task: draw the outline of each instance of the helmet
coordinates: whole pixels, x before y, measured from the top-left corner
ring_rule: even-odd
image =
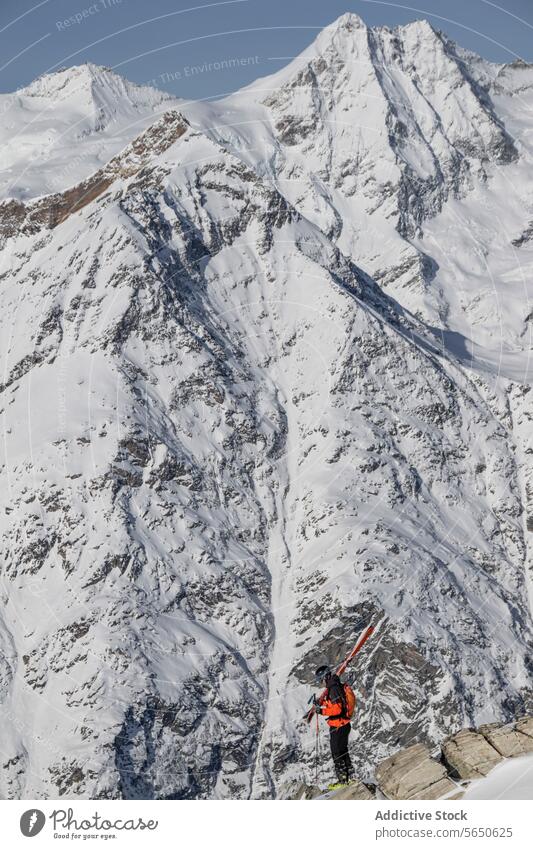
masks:
[[[327,665],[322,665],[316,669],[315,674],[315,680],[319,683],[323,681],[327,683],[332,674],[331,668]]]

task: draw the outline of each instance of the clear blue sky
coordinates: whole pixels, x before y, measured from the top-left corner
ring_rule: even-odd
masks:
[[[44,72],[88,61],[116,68],[119,73],[137,82],[151,82],[184,98],[221,96],[279,68],[311,42],[319,30],[346,11],[356,12],[370,25],[394,25],[425,17],[461,44],[494,61],[511,61],[518,57],[533,62],[533,0],[407,0],[403,3],[360,0],[231,0],[220,3],[203,0],[0,0],[0,91],[11,91],[26,84]],[[201,67],[207,63],[223,63],[222,69]]]

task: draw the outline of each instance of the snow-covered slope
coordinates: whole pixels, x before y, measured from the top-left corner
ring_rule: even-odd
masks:
[[[0,171],[0,197],[24,200],[62,190],[84,179],[104,164],[164,111],[179,103],[169,95],[147,86],[134,85],[108,69],[89,64],[42,76],[27,87],[12,94],[0,94],[2,165]]]
[[[441,343],[449,352],[483,371],[498,371],[516,380],[530,380],[533,239],[531,202],[533,166],[531,126],[533,118],[533,69],[526,65],[497,66],[462,51],[424,20],[401,27],[368,29],[357,15],[347,14],[323,31],[309,49],[282,71],[219,103],[189,105],[186,113],[196,123],[276,183],[282,193],[408,309],[442,331]]]
[[[342,655],[369,617],[379,627],[361,657],[355,685],[360,700],[353,751],[361,777],[369,763],[416,739],[436,740],[462,726],[511,716],[531,705],[532,622],[529,577],[532,500],[529,385],[469,369],[443,345],[431,319],[453,296],[424,275],[434,260],[419,249],[427,227],[519,162],[523,152],[475,80],[505,73],[476,63],[476,79],[426,25],[371,33],[350,15],[332,27],[263,94],[261,82],[227,102],[185,110],[188,122],[173,108],[91,171],[87,157],[77,184],[45,197],[0,203],[2,368],[0,373],[1,453],[2,668],[1,795],[10,797],[75,796],[154,798],[269,796],[313,762],[314,739],[301,724],[314,666]],[[398,120],[410,128],[404,137],[390,116],[400,82],[384,72],[396,49],[405,59],[409,47],[419,83],[404,87]],[[419,264],[411,291],[396,266],[403,250]],[[357,114],[374,96],[372,137],[357,128]],[[358,56],[380,49],[381,79],[372,63],[355,75]],[[364,239],[374,220],[377,234],[370,249]],[[373,280],[371,254],[385,272]]]
[[[519,758],[506,760],[497,766],[485,777],[472,782],[462,798],[466,800],[481,799],[498,800],[502,799],[517,800],[533,800],[533,755],[529,754]]]

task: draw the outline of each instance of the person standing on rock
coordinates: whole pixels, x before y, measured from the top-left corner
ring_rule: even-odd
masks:
[[[329,789],[334,789],[338,786],[348,784],[353,776],[353,769],[348,750],[348,741],[351,728],[350,720],[353,714],[355,703],[355,698],[352,688],[348,685],[342,683],[338,675],[333,672],[329,666],[323,665],[316,670],[315,676],[316,682],[324,685],[325,689],[321,696],[314,700],[315,709],[318,714],[326,717],[330,732],[330,747],[338,783],[338,785],[331,785]]]

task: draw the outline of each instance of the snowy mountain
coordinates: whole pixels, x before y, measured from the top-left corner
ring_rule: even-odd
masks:
[[[44,75],[14,94],[0,94],[2,165],[0,171],[0,197],[25,200],[63,190],[85,178],[107,162],[163,113],[178,103],[169,95],[147,86],[137,86],[105,68],[89,64]]]
[[[346,15],[322,32],[313,45],[285,69],[219,104],[194,104],[186,113],[227,148],[244,159],[257,171],[275,182],[280,191],[399,302],[434,327],[452,331],[441,340],[451,354],[474,360],[482,371],[498,369],[512,378],[529,380],[528,353],[531,347],[531,321],[533,240],[531,236],[533,68],[523,64],[496,66],[463,51],[423,20],[397,29],[368,29],[356,15]]]
[[[360,702],[352,742],[358,775],[370,774],[375,761],[416,740],[434,742],[464,726],[514,717],[531,708],[533,483],[531,434],[529,265],[533,261],[529,188],[532,68],[492,65],[458,48],[424,22],[372,31],[350,14],[331,26],[289,67],[219,103],[185,105],[89,65],[46,77],[11,98],[16,115],[6,133],[12,152],[24,138],[36,165],[23,176],[22,153],[0,206],[2,480],[0,523],[2,585],[0,689],[2,704],[0,795],[4,797],[219,798],[275,796],[279,784],[312,768],[315,740],[301,722],[316,664],[343,656],[369,618],[378,628],[358,661],[354,684]],[[32,97],[50,104],[47,120],[28,121]],[[59,170],[67,148],[80,158],[74,175]],[[42,188],[51,174],[58,178],[53,190]],[[64,139],[46,147],[54,130]]]

